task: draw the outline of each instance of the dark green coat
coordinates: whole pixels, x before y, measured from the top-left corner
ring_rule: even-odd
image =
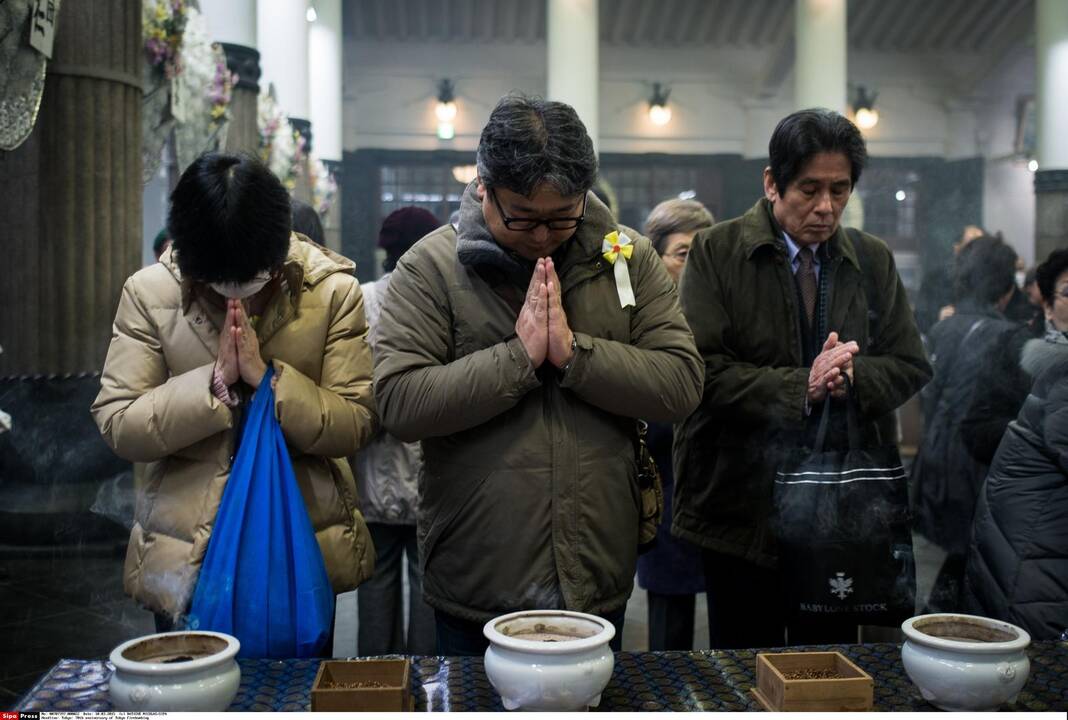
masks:
[[[605,206],[589,193],[585,223],[556,255],[565,311],[579,347],[570,368],[563,376],[547,363],[535,370],[514,331],[518,308],[503,298],[506,289],[521,304],[526,284],[494,288],[478,270],[457,258],[457,233],[448,225],[428,235],[400,259],[382,305],[375,354],[375,390],[384,427],[403,441],[421,440],[424,453],[417,524],[426,602],[448,613],[479,622],[513,610],[560,606],[573,610],[601,613],[622,608],[631,592],[635,570],[640,500],[634,451],[635,418],[675,422],[687,417],[701,398],[702,366],[668,274],[649,241],[636,235],[629,270],[638,306],[621,309],[612,268],[601,256],[602,237],[618,227]],[[470,188],[463,203],[475,202]]]
[[[717,225],[696,235],[681,281],[680,300],[705,364],[704,394],[699,408],[677,428],[674,452],[675,481],[673,533],[700,546],[765,565],[774,565],[775,553],[769,522],[774,473],[786,450],[802,443],[820,408],[805,416],[808,368],[804,367],[796,286],[784,241],[774,228],[769,203],[762,199],[743,216]],[[932,376],[891,251],[879,239],[861,232],[862,255],[872,266],[864,273],[848,234],[841,227],[825,246],[820,279],[826,286],[828,329],[838,332],[842,341],[857,340],[862,352],[854,361],[854,379],[867,443],[896,441],[894,410],[920,389]],[[866,276],[874,294],[870,307],[865,291]]]

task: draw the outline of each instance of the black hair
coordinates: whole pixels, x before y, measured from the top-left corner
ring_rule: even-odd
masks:
[[[1062,248],[1052,251],[1045,261],[1038,265],[1035,271],[1035,278],[1044,303],[1053,304],[1057,278],[1068,270],[1068,248]]]
[[[322,223],[318,214],[311,206],[293,197],[291,201],[292,213],[292,228],[294,232],[301,233],[320,246],[325,246],[325,235]]]
[[[955,288],[957,301],[970,300],[982,306],[992,306],[1015,286],[1015,267],[1017,256],[1016,252],[1004,242],[1000,236],[984,235],[972,241],[962,249],[956,259]]]
[[[769,143],[769,162],[772,176],[780,195],[785,194],[788,186],[801,172],[810,159],[820,153],[842,153],[849,160],[851,171],[851,187],[856,185],[867,162],[866,144],[858,128],[850,121],[838,113],[820,108],[813,108],[796,112],[782,119],[775,128]]]
[[[479,178],[487,188],[502,187],[528,198],[541,183],[549,183],[561,196],[568,197],[589,191],[596,182],[598,164],[592,141],[576,111],[570,105],[511,93],[499,101],[482,131],[476,158]]]
[[[289,195],[280,181],[265,165],[251,156],[216,153],[205,153],[198,157],[182,174],[170,198],[167,230],[173,241],[175,259],[183,276],[202,282],[246,282],[261,272],[280,268],[287,254],[292,223]]]

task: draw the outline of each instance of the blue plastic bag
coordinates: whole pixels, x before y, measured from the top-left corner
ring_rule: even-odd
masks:
[[[221,500],[189,615],[189,627],[234,635],[241,642],[240,656],[254,658],[295,658],[319,656],[330,639],[335,598],[304,502],[295,478],[282,431],[274,415],[273,368],[269,367],[255,394],[245,420],[240,446]]]

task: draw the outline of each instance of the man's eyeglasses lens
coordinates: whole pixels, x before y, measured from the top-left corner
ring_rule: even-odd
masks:
[[[577,228],[583,221],[586,207],[586,199],[584,195],[581,215],[577,217],[542,219],[514,218],[508,217],[504,211],[495,192],[491,191],[504,225],[507,229],[515,231],[530,231],[544,224],[549,230],[568,230]]]

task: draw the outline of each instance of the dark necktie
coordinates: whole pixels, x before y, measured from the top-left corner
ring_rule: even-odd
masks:
[[[815,310],[817,291],[817,279],[814,264],[814,254],[812,249],[808,247],[800,248],[798,256],[799,266],[796,275],[808,322],[811,327]]]

